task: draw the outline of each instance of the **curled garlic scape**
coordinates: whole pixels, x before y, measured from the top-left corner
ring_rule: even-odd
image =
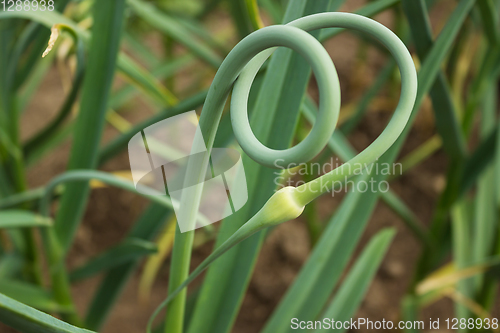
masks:
[[[353,164],[369,165],[389,149],[400,135],[409,119],[414,105],[417,89],[417,75],[411,56],[404,44],[392,31],[376,21],[356,14],[336,12],[328,12],[303,17],[284,25],[271,26],[260,29],[249,35],[237,44],[228,55],[220,67],[209,90],[200,118],[200,127],[207,141],[207,148],[211,149],[223,108],[231,89],[233,89],[231,101],[231,120],[236,139],[247,155],[260,164],[273,167],[275,161],[279,159],[286,165],[307,162],[315,156],[325,147],[335,128],[340,107],[340,88],[336,71],[331,59],[320,43],[305,31],[334,27],[352,29],[366,34],[380,41],[394,57],[401,73],[401,93],[399,102],[392,118],[387,126],[377,139],[351,160],[322,176],[299,187],[285,187],[277,191],[254,216],[243,225],[238,230],[199,265],[179,287],[174,290],[152,315],[148,324],[147,332],[151,332],[151,325],[157,314],[184,288],[215,260],[232,247],[258,231],[298,217],[303,212],[305,205],[329,190],[336,181],[352,176]],[[301,142],[295,146],[284,150],[275,150],[265,146],[257,139],[251,130],[247,111],[248,97],[254,78],[262,65],[278,46],[288,47],[299,53],[310,63],[318,83],[320,96],[318,117],[309,135]],[[325,187],[325,182],[332,185]]]

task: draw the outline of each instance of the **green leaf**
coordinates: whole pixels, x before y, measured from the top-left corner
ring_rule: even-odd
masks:
[[[494,243],[497,237],[498,215],[498,209],[496,201],[495,185],[495,174],[494,165],[489,165],[478,179],[477,194],[475,198],[475,212],[472,227],[473,231],[472,246],[472,262],[479,262],[483,260],[492,253]],[[493,85],[489,90],[484,102],[482,115],[480,137],[484,137],[495,131],[495,126],[497,102],[497,94]],[[482,287],[483,276],[479,276],[474,279],[474,287],[476,292]]]
[[[45,227],[54,225],[52,219],[38,215],[32,212],[23,210],[5,210],[0,212],[0,228],[13,228],[36,227]]]
[[[332,301],[322,316],[324,318],[333,318],[337,321],[346,321],[353,317],[363,298],[372,280],[384,257],[395,234],[395,229],[386,229],[376,234],[370,241],[356,261],[354,265],[345,278],[344,282],[336,293]],[[330,330],[322,329],[314,332],[326,332]],[[339,330],[342,332],[346,330]]]
[[[150,4],[139,0],[127,0],[127,2],[135,13],[143,19],[149,24],[185,46],[209,64],[216,68],[221,64],[222,59],[208,47],[202,43],[196,38],[183,26],[176,21]]]
[[[37,285],[30,284],[20,281],[9,279],[0,279],[0,293],[32,307],[36,308],[42,311],[53,312],[63,312],[67,309],[56,303],[51,293]]]
[[[371,17],[392,7],[398,4],[402,0],[379,0],[375,1],[371,1],[366,5],[353,12],[363,16]],[[324,29],[320,36],[320,41],[324,41],[337,35],[346,29],[340,28],[327,28],[329,29]],[[330,8],[329,11],[335,11],[335,8]]]
[[[81,101],[73,138],[72,148],[68,164],[68,169],[91,169],[96,168],[98,149],[105,122],[109,94],[113,80],[119,47],[125,7],[125,0],[115,0],[111,1],[98,1],[93,3],[93,16],[92,37],[90,41],[87,66],[83,83]],[[56,216],[54,228],[43,233],[44,243],[48,253],[48,260],[55,297],[58,303],[72,308],[73,304],[67,275],[64,265],[65,254],[72,242],[87,202],[89,191],[88,182],[75,182],[67,185],[60,201],[59,210]],[[79,319],[75,310],[68,315],[64,315],[64,319],[71,323],[78,323]]]
[[[461,0],[455,8],[424,60],[418,73],[418,90],[413,112],[405,129],[393,146],[379,159],[379,163],[393,163],[400,151],[405,140],[408,135],[420,107],[424,101],[425,97],[432,87],[441,70],[441,64],[449,53],[456,37],[475,1],[467,0]],[[459,163],[452,163],[451,168],[457,169],[450,173],[447,183],[448,189],[445,196],[441,198],[435,213],[431,227],[431,234],[435,235],[440,233],[448,215],[449,206],[452,204],[454,195],[458,192],[456,185],[459,180],[454,179],[461,175],[459,168],[463,165]],[[433,258],[423,255],[417,269],[417,276],[421,277],[435,264],[434,260],[440,258],[433,254]],[[429,253],[434,252],[429,248]]]
[[[482,0],[477,2],[481,15],[484,33],[488,39],[490,44],[495,44],[499,43],[500,39],[499,21],[498,14],[498,10],[492,0]]]
[[[143,68],[135,62],[128,56],[121,52],[118,59],[118,63],[121,73],[132,83],[140,88],[144,92],[149,95],[162,106],[170,106],[175,104],[178,102],[176,97],[154,77],[155,76]]]
[[[195,59],[193,55],[188,54],[156,66],[151,72],[154,77],[158,80],[162,80],[167,79],[178,73],[180,71],[193,64]],[[113,93],[109,101],[109,105],[112,109],[116,109],[120,107],[128,101],[135,97],[138,91],[135,86],[131,85],[125,85]]]
[[[244,1],[236,0],[238,1],[228,1],[229,8],[232,19],[238,33],[240,39],[242,39],[252,32],[252,27],[250,17],[246,7]]]
[[[99,150],[98,163],[100,165],[107,161],[114,156],[119,153],[122,149],[126,148],[128,143],[133,136],[143,129],[157,122],[172,116],[193,110],[203,104],[207,94],[206,90],[201,92],[182,101],[178,104],[172,107],[166,109],[158,113],[152,117],[131,127],[128,131],[119,135]]]
[[[70,19],[64,16],[56,11],[44,11],[46,12],[38,11],[2,11],[0,14],[0,19],[15,18],[22,18],[31,20],[42,24],[50,29],[54,24],[58,23],[62,23],[70,27],[80,35],[88,40],[88,34],[84,31]]]
[[[460,182],[458,197],[460,197],[466,193],[475,183],[478,178],[483,172],[486,167],[494,160],[495,154],[495,149],[497,149],[497,137],[500,132],[497,127],[495,130],[488,134],[488,136],[481,141],[475,149],[468,157],[464,163],[464,170]]]
[[[23,149],[26,161],[30,158],[30,155],[36,153],[35,150],[42,149],[57,135],[58,129],[69,115],[76,101],[83,79],[85,68],[85,56],[84,43],[78,34],[72,33],[76,47],[76,51],[77,65],[74,76],[71,89],[59,111],[57,117],[50,122],[47,126],[34,136],[28,140]],[[60,26],[58,30],[65,30],[65,26]]]
[[[451,212],[452,218],[453,255],[453,259],[457,269],[461,269],[465,268],[471,264],[472,254],[470,250],[472,246],[471,237],[471,219],[469,214],[470,210],[468,204],[465,200],[461,200],[454,205]],[[470,298],[473,297],[473,288],[472,279],[468,278],[457,282],[457,291],[466,297]],[[460,304],[456,304],[455,313],[458,318],[468,318],[471,314],[467,307]],[[462,328],[460,331],[465,332]]]
[[[78,281],[89,277],[104,271],[108,271],[127,262],[134,261],[140,258],[157,252],[157,247],[155,243],[135,238],[130,238],[125,240],[120,244],[90,260],[89,262],[71,272],[70,277],[70,281]]]
[[[93,35],[89,48],[88,63],[83,84],[80,112],[77,119],[71,155],[68,166],[69,169],[77,169],[94,168],[96,164],[97,150],[105,121],[109,93],[113,79],[119,47],[124,7],[124,0],[117,0],[113,1],[99,2],[94,3],[94,25],[92,29]],[[86,202],[88,191],[88,184],[69,184],[62,197],[60,207],[55,226],[56,232],[64,248],[68,248],[72,241],[74,233],[77,227]]]
[[[21,303],[4,295],[0,294],[0,321],[9,326],[24,333],[93,333],[93,332],[70,325],[49,315]]]
[[[453,102],[452,98],[445,74],[441,71],[438,76],[429,93],[433,104],[433,109],[436,121],[436,128],[442,139],[444,149],[452,159],[459,159],[464,157],[466,152],[465,141]],[[420,60],[425,60],[433,44],[431,27],[429,21],[424,0],[402,0],[403,8],[409,21],[411,31]]]

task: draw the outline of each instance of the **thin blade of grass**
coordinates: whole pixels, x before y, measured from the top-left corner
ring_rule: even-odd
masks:
[[[480,11],[482,20],[483,28],[484,33],[488,39],[490,44],[496,44],[500,42],[500,34],[499,25],[498,10],[492,0],[482,0],[478,1],[477,5]]]
[[[418,80],[419,84],[415,103],[414,110],[418,110],[422,104],[426,95],[431,89],[441,70],[440,65],[449,53],[454,41],[457,36],[464,21],[476,1],[461,0],[452,13],[424,60],[418,75]],[[460,163],[453,163],[448,174],[447,188],[441,197],[431,224],[431,237],[441,233],[447,217],[449,209],[453,202],[458,189],[459,178],[462,172]],[[391,162],[395,160],[404,140],[408,134],[417,112],[413,112],[408,125],[394,145],[379,160]],[[427,256],[424,254],[419,264],[416,275],[420,277],[425,276],[427,271],[437,264],[433,261],[440,258],[434,255],[432,260],[428,260]]]
[[[152,67],[156,67],[160,65],[160,60],[157,55],[156,55],[147,47],[139,40],[143,37],[138,34],[133,34],[135,33],[129,31],[125,31],[123,35],[123,39],[125,44],[129,47],[131,52],[136,55],[141,59],[141,63],[145,63]]]

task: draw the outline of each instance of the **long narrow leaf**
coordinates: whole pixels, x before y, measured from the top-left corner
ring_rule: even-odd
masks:
[[[42,311],[53,312],[63,312],[66,310],[57,304],[50,292],[39,286],[26,283],[21,281],[10,279],[2,279],[0,282],[0,293],[11,298]]]
[[[177,22],[166,14],[162,13],[150,4],[139,0],[127,0],[128,4],[130,5],[134,12],[150,24],[159,30],[173,38],[178,42],[184,45],[212,66],[216,68],[221,64],[222,59],[208,47],[197,40],[193,35]]]
[[[52,219],[38,215],[29,211],[19,210],[5,210],[0,212],[0,229],[5,228],[12,228],[35,227],[46,227],[52,225]]]
[[[0,294],[0,321],[24,333],[92,333],[91,331],[83,329],[70,325],[51,316],[14,300],[4,295]]]
[[[374,276],[382,261],[395,234],[395,229],[388,229],[379,232],[372,238],[346,277],[344,282],[337,292],[333,300],[324,313],[323,318],[333,318],[337,321],[343,322],[350,319],[354,315]],[[325,332],[329,331],[325,328],[322,330],[318,330],[315,332]],[[347,329],[342,329],[341,332]]]
[[[465,154],[465,142],[457,116],[457,112],[454,107],[453,100],[444,73],[440,72],[435,82],[430,91],[436,122],[436,128],[442,139],[445,151],[449,154],[452,159],[462,158]],[[427,16],[427,12],[424,0],[403,0],[402,4],[410,24],[410,28],[420,60],[425,59],[429,52],[433,44],[431,27]]]

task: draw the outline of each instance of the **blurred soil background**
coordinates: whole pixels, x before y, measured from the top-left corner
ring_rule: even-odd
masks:
[[[305,221],[300,218],[280,225],[270,233],[263,247],[233,332],[238,333],[254,333],[260,330],[295,277],[310,252],[310,242]],[[380,201],[358,245],[357,255],[375,233],[385,227],[396,227],[398,232],[357,314],[372,321],[385,319],[398,322],[402,297],[409,286],[420,250],[419,243],[396,215]],[[92,191],[85,216],[68,259],[69,267],[76,267],[103,250],[119,243],[148,202],[134,194],[112,188],[100,188]],[[357,57],[359,42],[358,37],[344,32],[324,45],[334,61],[341,81],[343,106],[356,101],[369,86],[384,64],[385,56],[372,46],[368,48],[367,61],[361,63]],[[445,183],[446,157],[440,150],[427,161],[410,170],[391,184],[391,188],[406,202],[424,224],[428,224],[432,216],[434,205]],[[163,266],[147,304],[138,301],[139,272],[133,275],[101,333],[142,333],[154,308],[166,297],[170,263],[168,259]],[[28,138],[42,128],[55,114],[64,97],[63,88],[58,68],[54,66],[39,89],[23,117],[22,136]],[[394,97],[384,90],[371,105],[360,125],[348,138],[358,152],[369,145],[384,129],[394,109]],[[71,143],[67,142],[32,168],[28,176],[31,187],[41,186],[65,170]],[[435,134],[430,102],[426,101],[408,138],[401,156],[411,151]],[[225,11],[221,10],[206,18],[205,25],[209,30],[227,36],[232,44],[236,42],[231,19]],[[81,313],[87,306],[102,276],[98,276],[74,286],[73,294]],[[427,322],[430,317],[444,319],[453,317],[453,302],[444,298],[423,311],[421,319]],[[456,3],[452,0],[440,0],[431,13],[431,21],[436,35]],[[137,122],[151,115],[150,106],[136,97],[122,114],[129,122]],[[343,198],[342,194],[320,197],[317,207],[320,219],[326,223]],[[129,170],[128,154],[124,152],[102,167],[106,171]],[[196,267],[212,250],[213,241],[209,241],[194,250],[192,268]],[[193,86],[193,73],[201,69],[195,66],[176,76],[176,86]],[[153,32],[146,41],[151,48],[161,53],[162,39]],[[364,1],[348,0],[341,10],[350,12],[363,5]],[[374,18],[388,27],[393,27],[393,18],[389,12]],[[108,125],[103,139],[105,143],[119,132]],[[214,74],[208,71],[206,82],[199,82],[199,86],[208,86]],[[309,88],[313,96],[317,97],[316,85],[312,81]],[[0,332],[12,331],[0,325]],[[191,291],[200,282],[192,284]]]

